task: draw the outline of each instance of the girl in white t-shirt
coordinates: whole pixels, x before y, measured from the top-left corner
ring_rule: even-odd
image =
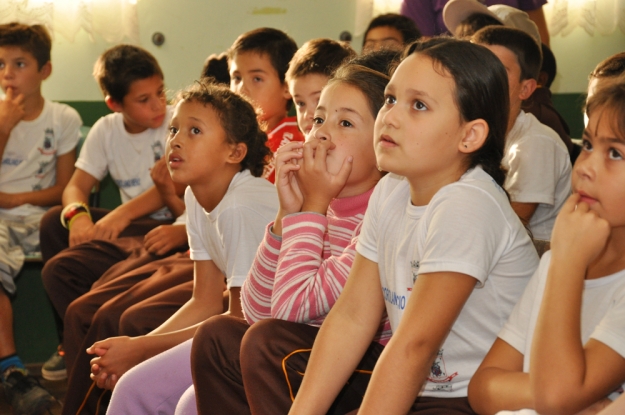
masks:
[[[474,408],[481,414],[516,411],[520,414],[562,414],[593,413],[621,392],[625,381],[625,208],[625,82],[625,77],[614,83],[609,83],[595,93],[586,104],[589,122],[583,136],[582,151],[575,164],[572,176],[573,195],[568,199],[557,217],[551,242],[551,251],[544,255],[537,271],[471,383],[469,397]]]
[[[468,383],[522,292],[539,260],[530,239],[501,187],[506,176],[501,167],[508,110],[506,72],[495,56],[480,46],[454,39],[432,39],[409,47],[386,89],[385,104],[378,114],[375,126],[374,145],[379,168],[391,172],[379,182],[370,200],[357,248],[357,254],[345,289],[323,324],[315,343],[302,385],[291,409],[291,414],[325,414],[361,359],[369,359],[370,344],[385,310],[388,314],[394,335],[379,356],[357,414],[457,414],[472,413],[465,396]]]
[[[171,121],[166,153],[170,173],[174,182],[188,184],[185,196],[190,255],[194,263],[194,284],[192,298],[164,323],[147,335],[134,337],[115,337],[96,342],[87,352],[99,356],[92,360],[92,376],[101,387],[114,388],[109,408],[110,414],[173,413],[181,394],[192,384],[190,362],[191,340],[198,326],[209,317],[224,313],[242,318],[239,292],[251,266],[267,225],[275,217],[279,205],[275,187],[261,176],[270,155],[266,142],[267,138],[258,125],[254,108],[247,100],[224,87],[200,82],[181,93]],[[224,287],[229,295],[229,306],[224,310]]]

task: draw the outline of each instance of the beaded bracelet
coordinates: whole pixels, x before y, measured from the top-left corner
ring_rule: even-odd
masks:
[[[87,215],[88,215],[91,220],[91,215],[88,206],[84,203],[80,202],[76,202],[68,205],[62,210],[60,219],[62,224],[65,228],[69,230],[72,224],[77,217]]]

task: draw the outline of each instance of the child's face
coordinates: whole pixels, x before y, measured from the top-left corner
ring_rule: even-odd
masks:
[[[411,178],[417,177],[424,183],[432,178],[434,185],[437,179],[442,179],[456,173],[463,164],[464,156],[458,152],[464,133],[464,125],[454,99],[455,84],[451,76],[436,71],[430,58],[423,55],[413,54],[402,61],[393,75],[385,91],[385,103],[378,114],[375,125],[374,142],[378,166],[383,170]]]
[[[151,77],[134,81],[130,86],[128,92],[124,97],[122,103],[118,103],[107,97],[107,103],[113,111],[122,113],[124,120],[124,126],[129,133],[134,134],[142,132],[150,128],[159,128],[164,121],[166,113],[166,100],[163,80],[158,74]]]
[[[286,107],[287,102],[291,99],[286,82],[281,82],[278,73],[271,63],[269,56],[251,52],[243,52],[235,55],[229,63],[231,80],[230,89],[234,92],[249,98],[257,108],[262,111],[261,120],[267,122],[270,130],[274,128],[287,114]]]
[[[313,116],[321,95],[321,91],[328,81],[328,77],[322,74],[308,74],[289,81],[289,90],[296,108],[298,125],[301,131],[305,134],[309,133],[313,126]]]
[[[625,226],[625,210],[623,206],[625,202],[625,139],[617,134],[612,128],[612,120],[615,115],[613,111],[599,107],[595,109],[590,117],[588,125],[583,134],[583,149],[575,163],[572,176],[572,185],[573,191],[581,195],[581,201],[586,203],[602,218],[608,221],[612,227]]]
[[[50,62],[46,63],[40,70],[36,58],[29,52],[27,52],[18,47],[8,46],[2,46],[0,49],[0,84],[5,94],[10,89],[14,96],[23,95],[25,99],[35,96],[40,96],[40,88],[42,81],[46,79],[51,73],[51,66]]]
[[[336,147],[329,151],[326,161],[328,172],[337,174],[348,155],[353,157],[353,163],[352,170],[345,186],[339,196],[344,197],[360,194],[369,189],[381,177],[377,168],[373,146],[373,129],[375,120],[371,113],[366,97],[359,89],[342,83],[333,83],[325,88],[321,94],[320,100],[314,114],[314,125],[308,138],[313,137],[322,140],[330,140]]]
[[[510,109],[510,113],[509,128],[511,128],[518,115],[521,108],[522,101],[530,96],[533,89],[529,93],[527,88],[532,80],[521,80],[521,69],[516,55],[509,49],[503,46],[497,45],[483,45],[496,55],[505,67],[507,73],[509,89]]]
[[[404,41],[403,36],[399,30],[389,26],[380,26],[375,28],[374,28],[367,32],[362,52],[365,53],[382,50],[382,49],[401,50],[404,45]]]
[[[190,185],[205,183],[221,171],[231,151],[231,146],[226,139],[226,134],[222,127],[218,114],[210,105],[205,106],[195,101],[181,101],[175,108],[170,125],[170,131],[167,142],[166,156],[171,177],[174,182]]]

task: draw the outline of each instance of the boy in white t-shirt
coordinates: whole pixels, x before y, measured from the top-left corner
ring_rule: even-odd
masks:
[[[112,266],[147,246],[149,240],[142,238],[150,231],[150,237],[166,242],[169,246],[158,254],[168,254],[187,241],[184,227],[158,226],[171,223],[174,216],[180,216],[184,210],[181,186],[176,187],[169,177],[163,157],[171,111],[167,108],[162,70],[154,57],[144,49],[129,45],[118,45],[104,52],[95,64],[94,75],[104,94],[106,104],[114,113],[103,117],[92,127],[76,163],[76,170],[63,194],[63,205],[51,209],[42,219],[41,246],[42,256],[45,264],[42,275],[45,288],[58,315],[57,327],[62,344],[62,319],[70,303],[90,290],[92,285]],[[90,190],[109,173],[119,188],[122,204],[112,211],[87,207]],[[42,372],[45,378],[65,377],[65,369],[59,352],[44,366]],[[130,235],[135,238],[119,238]]]
[[[507,70],[510,100],[510,110],[504,155],[502,164],[509,171],[503,187],[509,192],[513,209],[530,230],[536,239],[549,240],[556,216],[566,199],[570,194],[571,165],[568,150],[554,131],[541,123],[532,115],[521,110],[522,101],[528,98],[536,88],[542,59],[540,47],[532,37],[523,31],[507,27],[497,26],[488,26],[474,34],[472,41],[489,49],[501,60]]]
[[[49,77],[52,68],[50,60],[51,40],[45,28],[39,25],[30,26],[16,23],[0,25],[0,84],[6,96],[0,102],[0,153],[1,157],[0,172],[0,376],[6,392],[16,413],[33,413],[37,410],[49,407],[53,401],[53,397],[28,374],[16,352],[13,335],[12,307],[9,296],[15,293],[16,288],[13,279],[19,272],[23,264],[25,255],[39,251],[39,222],[47,207],[60,202],[62,193],[74,170],[75,148],[80,137],[79,130],[82,122],[77,112],[66,105],[48,101],[41,95],[41,83]]]

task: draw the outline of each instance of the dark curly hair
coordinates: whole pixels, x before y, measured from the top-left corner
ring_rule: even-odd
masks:
[[[244,143],[247,148],[247,154],[241,162],[241,170],[249,169],[252,175],[256,177],[261,177],[265,166],[271,158],[272,154],[266,144],[267,136],[261,129],[257,120],[257,115],[251,103],[243,97],[231,91],[227,87],[214,83],[207,79],[202,79],[180,92],[177,97],[177,102],[183,101],[197,102],[214,109],[217,113],[229,143],[235,144]]]

